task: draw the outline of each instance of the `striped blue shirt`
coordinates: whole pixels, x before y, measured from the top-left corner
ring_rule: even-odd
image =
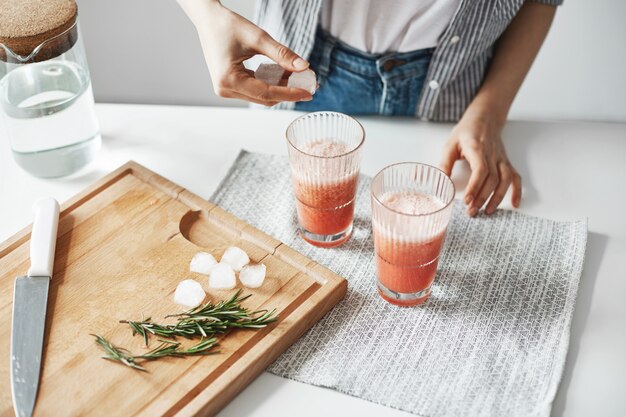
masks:
[[[422,119],[437,121],[455,121],[461,118],[465,110],[479,89],[488,67],[495,43],[526,0],[462,0],[447,28],[442,35],[434,52],[415,115]],[[286,45],[303,57],[308,58],[312,50],[323,0],[260,0],[257,6],[257,23],[277,40]],[[560,5],[564,0],[531,0],[536,2],[553,5]],[[282,103],[281,108],[293,107],[293,103]]]

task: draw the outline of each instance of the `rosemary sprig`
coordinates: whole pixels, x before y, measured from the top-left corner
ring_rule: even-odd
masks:
[[[261,328],[277,319],[276,310],[269,311],[265,310],[251,311],[241,306],[241,302],[247,299],[250,295],[240,297],[241,289],[235,295],[228,300],[218,302],[217,304],[207,303],[179,314],[169,315],[165,318],[174,317],[178,318],[177,324],[165,325],[151,322],[151,317],[140,321],[131,321],[123,320],[122,323],[128,323],[132,330],[133,335],[137,334],[141,335],[148,346],[149,334],[169,338],[175,338],[179,336],[190,338],[201,337],[206,338],[215,334],[221,334],[232,328]]]
[[[164,325],[151,322],[151,317],[137,321],[119,321],[130,325],[133,335],[138,334],[142,336],[147,347],[150,335],[158,336],[160,344],[155,348],[141,355],[134,355],[126,349],[115,345],[102,336],[93,334],[96,339],[96,343],[106,352],[104,359],[116,361],[137,370],[146,371],[138,362],[155,360],[164,357],[181,357],[212,354],[217,352],[212,349],[218,345],[217,338],[211,336],[223,333],[232,328],[261,328],[272,322],[276,321],[278,317],[275,309],[271,311],[265,310],[252,311],[240,305],[251,295],[240,296],[242,290],[238,290],[233,297],[227,300],[218,302],[217,304],[207,303],[179,314],[169,315],[165,318],[173,317],[177,318],[177,324]],[[190,338],[201,338],[200,343],[185,349],[181,348],[181,343],[163,338],[174,339],[179,336]]]
[[[204,355],[219,353],[211,350],[218,345],[216,338],[203,339],[197,344],[186,349],[181,349],[181,343],[168,340],[159,339],[160,345],[146,353],[141,355],[133,355],[128,350],[115,345],[102,336],[98,335],[92,334],[96,339],[96,343],[108,354],[102,358],[119,362],[134,369],[146,372],[147,370],[136,362],[139,360],[155,360],[164,357],[180,357]]]
[[[172,341],[170,340],[158,339],[161,344],[154,349],[144,354],[135,356],[137,358],[149,360],[153,360],[168,356],[173,357],[195,356],[219,353],[215,351],[211,351],[211,349],[218,345],[217,338],[213,337],[214,338],[204,339],[197,344],[186,349],[180,349],[181,343]]]
[[[102,336],[94,334],[90,334],[96,338],[96,343],[105,351],[106,355],[101,357],[108,360],[116,361],[121,363],[132,368],[142,371],[147,371],[146,369],[136,363],[135,357],[126,349],[117,346],[112,344],[112,343]]]

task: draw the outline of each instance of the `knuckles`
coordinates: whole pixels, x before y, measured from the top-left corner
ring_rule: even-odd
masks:
[[[277,45],[276,53],[280,60],[286,61],[290,57],[291,53],[290,49],[283,45],[279,45],[278,47]]]
[[[470,151],[481,154],[484,153],[484,146],[480,141],[476,140],[472,140],[467,143],[467,147],[468,147]]]
[[[475,171],[478,177],[480,178],[484,178],[488,174],[488,170],[485,163],[484,162],[482,163],[476,167]]]

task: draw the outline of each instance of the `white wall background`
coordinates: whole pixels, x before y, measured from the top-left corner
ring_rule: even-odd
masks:
[[[174,0],[78,0],[83,34],[86,43],[96,100],[104,102],[207,105],[246,105],[239,101],[220,99],[213,94],[209,77],[194,29]],[[626,0],[565,0],[564,6],[560,7],[550,34],[517,98],[512,110],[511,118],[524,119],[576,119],[626,122]],[[222,3],[251,19],[254,8],[254,0],[228,0]]]

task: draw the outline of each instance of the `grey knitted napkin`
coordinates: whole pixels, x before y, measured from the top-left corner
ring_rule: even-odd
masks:
[[[376,292],[373,242],[371,237],[369,178],[361,175],[355,215],[355,228],[351,241],[336,249],[315,248],[301,240],[296,231],[295,209],[287,158],[242,152],[212,198],[215,203],[346,278],[349,284],[347,297],[271,365],[267,371],[280,376],[332,389],[377,403],[427,417],[462,416],[548,416],[562,373],[568,348],[570,327],[584,257],[587,232],[586,221],[558,222],[507,211],[471,219],[466,216],[460,203],[455,206],[430,300],[422,307],[402,308],[385,303]]]

